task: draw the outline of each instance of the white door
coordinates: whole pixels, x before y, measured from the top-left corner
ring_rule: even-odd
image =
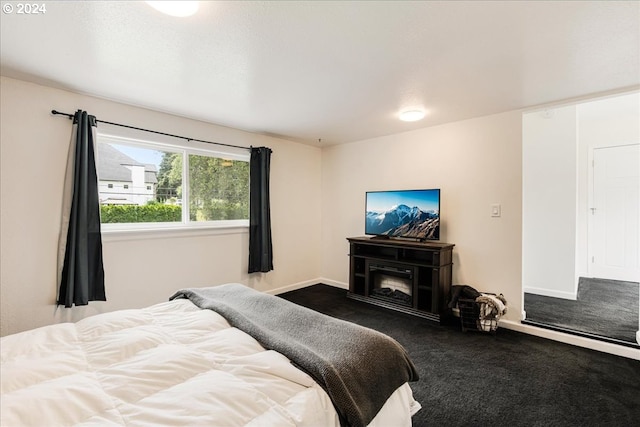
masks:
[[[591,236],[589,240],[591,260],[589,273],[592,277],[635,282],[640,281],[640,253],[639,249],[640,235],[640,143],[631,145],[597,148],[593,150],[593,187],[590,218],[591,222]]]

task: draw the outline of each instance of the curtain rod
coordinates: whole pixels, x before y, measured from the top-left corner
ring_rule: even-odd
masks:
[[[235,148],[249,150],[252,148],[222,143],[191,138],[178,135],[171,134],[158,131],[141,128],[128,125],[110,122],[96,119],[96,122],[101,123],[118,126],[131,129],[152,133],[167,136],[186,140],[189,142],[193,141]],[[51,113],[54,115],[62,115],[67,117],[72,120],[75,116],[72,114],[60,112],[56,110],[52,110]]]

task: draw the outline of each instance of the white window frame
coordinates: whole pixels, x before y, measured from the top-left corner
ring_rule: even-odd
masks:
[[[111,143],[168,152],[180,153],[183,157],[182,185],[183,189],[182,202],[182,218],[180,222],[126,223],[113,223],[101,224],[101,232],[109,241],[111,236],[116,240],[135,238],[148,238],[167,237],[173,235],[192,235],[248,233],[249,220],[189,221],[189,179],[188,175],[189,165],[189,155],[209,156],[249,162],[250,156],[248,149],[236,149],[232,147],[223,147],[210,144],[191,141],[165,141],[160,134],[158,140],[142,139],[128,136],[124,137],[98,131],[97,143]]]

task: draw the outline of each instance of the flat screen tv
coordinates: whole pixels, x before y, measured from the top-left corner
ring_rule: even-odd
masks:
[[[366,192],[365,202],[366,210],[365,234],[384,237],[409,238],[419,240],[439,240],[440,224],[440,189],[425,189],[420,190],[376,191]]]

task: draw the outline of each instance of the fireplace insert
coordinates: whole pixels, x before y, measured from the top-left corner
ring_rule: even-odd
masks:
[[[401,266],[395,266],[387,264],[381,264],[371,263],[368,268],[369,278],[369,295],[378,298],[397,304],[409,306],[413,306],[413,286],[414,272],[413,268]]]

